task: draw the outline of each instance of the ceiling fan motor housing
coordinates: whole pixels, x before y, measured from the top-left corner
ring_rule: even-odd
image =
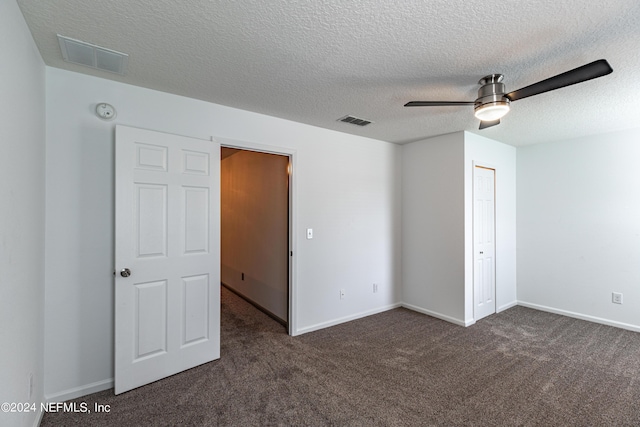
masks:
[[[505,95],[505,87],[503,82],[502,84],[503,75],[499,74],[494,74],[483,77],[479,82],[481,86],[478,92],[478,97],[474,103],[474,109],[477,117],[482,120],[496,120],[490,117],[483,117],[483,111],[488,111],[493,109],[487,107],[494,107],[497,109],[508,111],[511,102]]]
[[[474,109],[484,105],[496,103],[510,105],[510,100],[504,96],[506,91],[504,83],[502,83],[503,75],[499,74],[492,74],[481,79],[479,83],[481,86],[478,91],[478,97],[475,101]]]

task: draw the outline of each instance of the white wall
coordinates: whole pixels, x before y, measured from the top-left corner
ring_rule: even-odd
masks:
[[[295,153],[293,174],[295,223],[294,255],[295,313],[297,317],[294,333],[301,333],[387,309],[400,301],[400,146],[326,130],[284,120],[47,67],[47,223],[45,379],[47,397],[59,400],[110,387],[113,374],[113,147],[114,123],[207,139],[216,136],[263,145],[276,151],[280,147]],[[119,112],[114,122],[104,122],[95,117],[93,111],[97,102],[110,102]],[[306,240],[305,228],[314,228],[314,240]],[[339,300],[340,288],[346,289],[346,299]],[[380,285],[378,294],[371,291],[374,281]]]
[[[518,282],[517,296],[519,304],[640,331],[640,168],[637,163],[640,158],[640,129],[518,148],[517,170],[518,214],[517,224],[518,244],[517,278]],[[612,292],[621,292],[624,296],[623,305],[612,304]]]
[[[499,312],[516,304],[516,148],[468,132],[459,132],[413,143],[403,146],[403,179],[402,242],[403,304],[409,308],[462,325],[474,324],[473,301],[473,163],[496,168],[496,307]]]
[[[496,214],[496,311],[499,312],[516,305],[516,152],[516,148],[475,134],[465,132],[465,157],[464,161],[465,189],[465,317],[466,325],[474,322],[473,283],[473,175],[474,163],[495,168],[496,172],[495,178],[496,182],[495,194]]]
[[[465,288],[464,249],[464,132],[458,132],[404,145],[402,155],[403,160],[402,177],[402,248],[403,304],[411,309],[459,324],[464,324],[464,294]]]
[[[44,329],[43,321],[45,192],[44,188],[45,112],[45,67],[22,15],[15,1],[1,1],[0,6],[0,112],[0,271],[0,387],[0,402],[37,402],[38,407],[43,398],[43,351]],[[8,413],[0,412],[0,426],[33,426],[39,420],[40,412]],[[29,397],[29,374],[33,374],[34,385],[33,396]]]

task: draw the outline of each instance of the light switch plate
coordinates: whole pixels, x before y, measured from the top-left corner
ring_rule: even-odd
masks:
[[[307,231],[307,239],[313,239],[313,229],[309,228],[305,231]]]

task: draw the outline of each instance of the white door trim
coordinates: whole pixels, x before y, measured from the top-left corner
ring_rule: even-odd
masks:
[[[289,186],[289,250],[293,255],[288,257],[289,272],[288,330],[289,335],[294,336],[298,335],[297,321],[298,317],[296,309],[297,305],[297,294],[296,290],[297,252],[296,244],[297,228],[297,214],[296,203],[297,199],[296,190],[296,150],[288,148],[261,144],[245,141],[213,136],[212,140],[219,143],[221,147],[238,149],[264,153],[280,155],[289,157],[290,161]]]

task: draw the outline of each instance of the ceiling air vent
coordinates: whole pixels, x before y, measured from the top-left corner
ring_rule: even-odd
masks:
[[[96,69],[124,75],[128,61],[128,55],[123,53],[63,36],[57,35],[62,53],[63,59],[68,62],[86,66]]]
[[[371,121],[348,115],[338,119],[338,121],[339,121],[356,125],[360,126],[364,126],[368,125],[372,123]]]

